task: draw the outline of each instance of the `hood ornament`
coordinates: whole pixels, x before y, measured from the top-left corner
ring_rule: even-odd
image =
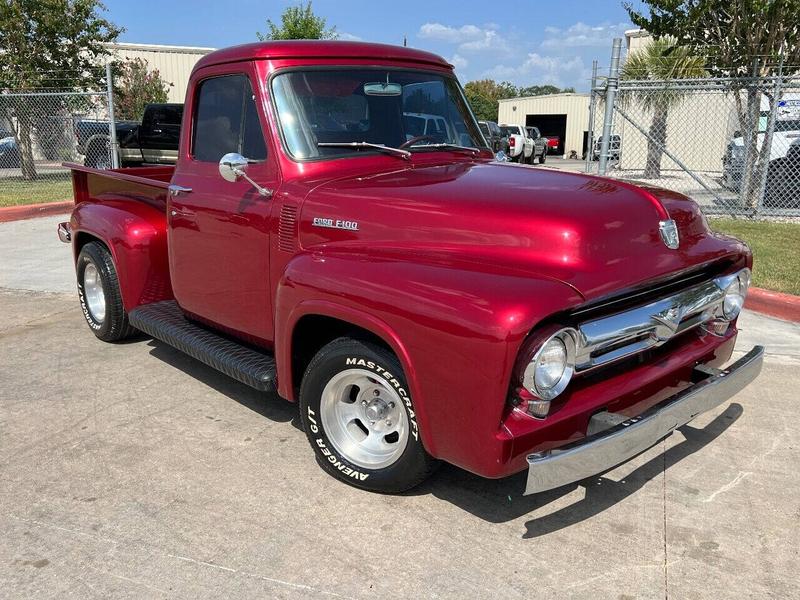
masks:
[[[674,250],[679,248],[679,234],[676,222],[671,219],[670,219],[659,222],[659,232],[662,240],[667,247]]]

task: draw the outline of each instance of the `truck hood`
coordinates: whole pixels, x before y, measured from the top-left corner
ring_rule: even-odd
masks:
[[[734,240],[711,234],[696,204],[680,194],[599,177],[499,163],[467,162],[455,164],[405,167],[394,171],[329,181],[309,191],[300,213],[300,241],[303,248],[331,252],[358,252],[387,259],[435,261],[447,267],[477,269],[558,280],[578,290],[588,301],[733,255],[747,253],[746,248]],[[677,250],[669,249],[661,239],[659,222],[671,218],[677,221],[681,243]]]

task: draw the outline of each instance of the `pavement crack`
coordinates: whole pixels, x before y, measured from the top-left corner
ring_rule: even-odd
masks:
[[[667,536],[667,509],[666,486],[666,440],[662,440],[662,480],[663,524],[663,546],[664,562],[663,566],[664,582],[664,594],[665,600],[668,600],[668,559]]]
[[[40,324],[47,325],[50,320],[54,317],[74,312],[72,308],[46,314],[41,317],[13,325],[13,326],[0,329],[0,339],[14,334],[24,330],[34,328]]]
[[[732,481],[724,485],[711,494],[708,498],[705,498],[702,502],[706,503],[710,503],[715,499],[717,495],[728,491],[733,488],[737,485],[746,477],[752,474],[751,472],[747,471],[739,471]]]
[[[178,555],[168,554],[169,557],[179,560],[197,565],[213,568],[227,572],[289,587],[319,594],[327,595],[340,598],[349,598],[348,596],[302,584],[290,582],[275,578],[268,577],[263,575],[238,570],[230,567]]]

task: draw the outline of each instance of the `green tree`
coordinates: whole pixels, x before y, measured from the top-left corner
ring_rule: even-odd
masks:
[[[483,120],[497,121],[498,117],[499,100],[518,96],[517,88],[512,84],[508,82],[504,82],[498,83],[491,79],[483,79],[469,82],[464,87],[465,95],[478,119]]]
[[[575,89],[572,87],[562,88],[549,84],[543,85],[535,85],[518,88],[518,96],[523,97],[546,95],[564,93],[575,93]]]
[[[552,85],[536,85],[524,87],[518,87],[508,82],[498,83],[491,79],[484,79],[468,82],[464,87],[465,95],[478,119],[494,121],[498,121],[499,100],[511,98],[570,92],[574,92],[574,88],[566,88],[562,89]]]
[[[628,56],[621,73],[622,79],[642,81],[653,80],[664,83],[657,88],[644,88],[639,91],[630,93],[630,97],[653,116],[649,130],[648,149],[643,178],[659,178],[663,151],[666,145],[668,116],[670,108],[680,103],[686,95],[680,88],[669,84],[675,80],[702,77],[706,75],[703,58],[693,55],[690,49],[684,46],[678,46],[675,38],[663,37],[652,41],[642,49]]]
[[[29,92],[57,88],[73,91],[99,89],[103,78],[101,59],[109,54],[106,43],[115,41],[122,30],[102,16],[105,8],[98,0],[2,0],[0,4],[0,89]],[[12,126],[20,148],[22,173],[24,180],[37,178],[32,145],[32,135],[37,117],[34,103],[27,97],[11,97],[0,100],[0,112]]]
[[[114,65],[114,88],[113,92],[115,113],[115,117],[119,119],[136,120],[141,119],[145,106],[150,103],[163,103],[167,101],[169,88],[173,83],[167,83],[162,79],[158,70],[148,70],[148,64],[146,60],[140,58],[119,62]]]
[[[786,65],[782,73],[787,74],[800,69],[800,2],[796,0],[644,0],[647,11],[636,11],[629,2],[623,3],[632,21],[652,34],[656,39],[669,35],[675,36],[679,43],[706,57],[711,75],[734,78],[734,95],[741,129],[749,143],[742,187],[745,200],[749,206],[756,207],[760,194],[760,185],[768,164],[770,141],[765,139],[758,150],[758,115],[761,105],[762,91],[747,80],[756,65],[758,76],[774,76],[778,64]],[[779,100],[768,95],[770,104]]]
[[[285,9],[281,16],[281,24],[277,25],[271,20],[267,20],[268,31],[264,33],[259,32],[255,33],[260,41],[277,40],[316,39],[334,39],[338,37],[335,27],[326,28],[326,19],[315,15],[312,8],[312,2],[306,3],[302,2],[297,6],[292,6]]]

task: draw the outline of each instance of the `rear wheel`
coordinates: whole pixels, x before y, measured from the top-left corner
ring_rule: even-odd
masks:
[[[109,342],[121,340],[135,333],[135,329],[130,326],[123,305],[116,271],[110,252],[99,242],[90,242],[83,247],[77,259],[76,269],[79,298],[85,319],[95,335],[101,340]]]
[[[96,139],[88,145],[84,160],[84,165],[88,167],[100,169],[111,169],[113,165],[111,157],[111,149],[110,140],[106,139]]]
[[[324,470],[343,482],[366,490],[385,493],[399,493],[418,485],[432,472],[437,463],[425,450],[421,442],[413,403],[399,362],[389,351],[372,343],[346,338],[339,338],[322,348],[312,360],[305,372],[300,390],[300,412],[304,429],[319,462]]]
[[[545,148],[539,157],[539,164],[544,164],[546,160],[547,150],[546,148]]]

